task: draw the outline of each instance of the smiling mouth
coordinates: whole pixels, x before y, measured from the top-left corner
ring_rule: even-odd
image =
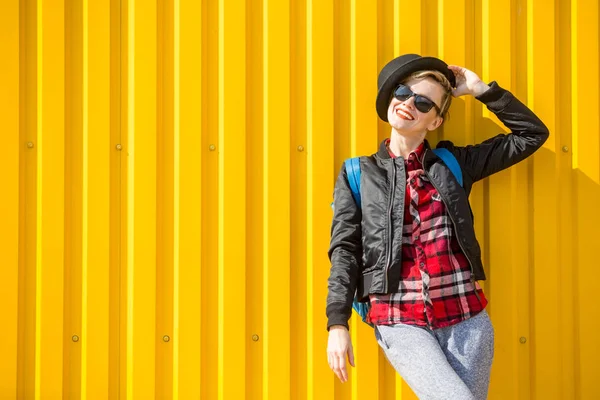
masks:
[[[414,116],[406,111],[402,110],[399,106],[395,111],[396,115],[405,120],[414,120]]]

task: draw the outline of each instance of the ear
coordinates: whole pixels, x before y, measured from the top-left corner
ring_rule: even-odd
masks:
[[[430,131],[432,131],[438,128],[443,122],[444,121],[442,117],[438,115],[427,128]]]

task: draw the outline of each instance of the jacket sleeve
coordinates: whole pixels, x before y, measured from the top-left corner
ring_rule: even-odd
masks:
[[[334,214],[332,222],[330,247],[328,253],[331,264],[330,275],[328,279],[328,291],[326,313],[328,319],[327,330],[333,325],[343,325],[349,328],[348,321],[352,312],[352,305],[355,294],[359,269],[359,260],[362,260],[361,227],[362,214],[353,197],[348,181],[345,166],[343,165],[336,181],[334,192]]]
[[[500,134],[479,144],[463,147],[453,146],[451,142],[440,142],[439,147],[449,148],[455,155],[460,162],[463,169],[471,178],[473,182],[480,180],[509,167],[525,159],[542,146],[549,136],[549,131],[542,121],[525,105],[512,94],[499,86],[496,82],[492,82],[488,90],[476,98],[487,106],[511,132],[507,134]]]

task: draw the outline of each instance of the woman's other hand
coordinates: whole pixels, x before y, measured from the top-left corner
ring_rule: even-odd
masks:
[[[346,357],[347,355],[351,366],[355,368],[353,350],[349,332],[345,326],[339,325],[330,326],[327,352],[328,358],[328,362],[330,367],[340,380],[343,383],[348,380],[348,374],[346,366]]]
[[[478,96],[482,94],[490,88],[487,84],[482,81],[477,74],[463,67],[452,65],[447,66],[454,74],[456,78],[456,87],[452,93],[454,97],[458,97],[467,94]]]

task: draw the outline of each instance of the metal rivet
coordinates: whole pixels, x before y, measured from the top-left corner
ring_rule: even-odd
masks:
[[[525,344],[527,340],[525,337],[520,337],[520,340],[519,340],[521,344]]]
[[[122,146],[121,144],[117,144],[115,147],[116,147],[116,150],[120,151],[122,150]]]
[[[211,151],[215,151],[216,150],[216,146],[213,144],[212,143],[209,147],[210,152]]]
[[[259,340],[259,336],[255,334],[255,335],[252,336],[252,340],[256,342],[257,341]]]
[[[78,342],[79,340],[79,336],[77,335],[73,335],[72,337],[72,341],[74,342]]]
[[[34,147],[34,143],[30,141],[28,143],[27,141],[27,146],[28,148],[32,148]]]
[[[168,335],[164,335],[163,337],[163,341],[165,342],[169,342],[170,341],[170,337]]]
[[[567,146],[563,146],[562,149],[562,151],[566,153],[567,151],[568,153],[569,149]]]
[[[299,146],[298,146],[297,150],[300,152],[304,151],[304,147],[301,145]]]

